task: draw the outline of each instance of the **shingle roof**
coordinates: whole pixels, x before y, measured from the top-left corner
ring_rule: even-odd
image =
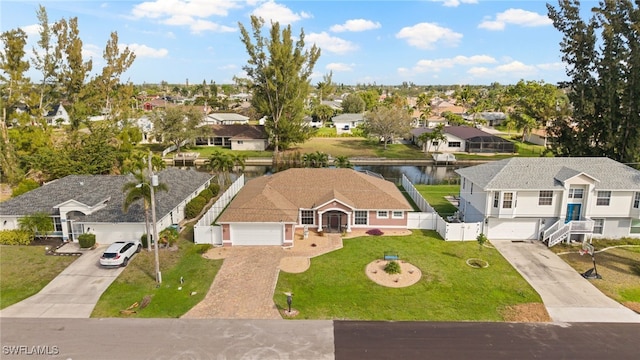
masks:
[[[125,214],[122,209],[125,194],[121,191],[124,184],[135,180],[132,175],[70,175],[54,181],[19,196],[0,203],[0,215],[25,215],[37,212],[56,213],[55,207],[69,200],[73,200],[89,206],[95,206],[108,199],[106,207],[82,218],[83,221],[94,222],[144,222],[144,212],[142,203],[134,203]],[[156,208],[158,219],[165,216],[190,194],[194,192],[197,188],[211,179],[212,175],[194,170],[183,170],[171,167],[158,172],[159,182],[167,184],[168,191],[159,191],[156,195]]]
[[[212,113],[207,116],[215,120],[220,121],[248,121],[249,117],[244,116],[240,114],[234,113]]]
[[[224,137],[228,137],[238,139],[268,139],[264,126],[258,125],[232,124],[230,125],[210,125],[212,131],[215,136]]]
[[[444,132],[455,136],[461,139],[466,140],[475,137],[479,136],[483,136],[494,137],[494,135],[485,132],[481,130],[474,127],[464,126],[445,126],[443,130]]]
[[[640,191],[640,171],[610,159],[593,157],[568,157],[566,158],[511,158],[456,170],[457,173],[487,191],[494,190],[535,190],[539,189],[550,190],[562,187],[562,182],[580,174],[584,174],[594,179],[596,189],[609,190],[631,190]]]
[[[412,208],[405,198],[395,185],[391,182],[349,169],[323,168],[319,169],[311,168],[294,168],[248,181],[217,221],[221,223],[234,222],[298,222],[298,209],[312,209],[334,199],[342,202],[357,209],[411,210]]]
[[[344,113],[346,114],[341,114],[336,116],[332,118],[332,121],[336,122],[347,121],[364,121],[364,119],[363,114],[359,113]]]

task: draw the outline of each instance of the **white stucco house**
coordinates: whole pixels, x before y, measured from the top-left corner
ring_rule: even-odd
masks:
[[[198,136],[195,140],[195,144],[199,146],[217,146],[231,149],[232,150],[246,151],[250,150],[259,151],[265,151],[269,144],[269,138],[264,126],[260,125],[233,124],[231,125],[208,125],[209,136]]]
[[[0,203],[0,230],[19,229],[19,218],[38,212],[45,212],[52,217],[55,229],[49,237],[58,237],[63,241],[76,241],[79,234],[86,233],[96,234],[96,242],[100,244],[108,244],[121,240],[139,239],[146,231],[143,203],[137,202],[131,205],[126,213],[123,209],[123,202],[126,196],[122,189],[125,183],[135,181],[133,175],[71,175],[49,182],[38,188],[16,197]],[[158,172],[159,182],[167,185],[169,191],[157,191],[156,196],[156,215],[158,232],[184,219],[184,209],[186,204],[203,190],[209,186],[212,176],[206,173],[193,170],[183,170],[176,168],[168,168]]]
[[[613,239],[627,237],[640,238],[640,171],[607,158],[577,157],[573,158],[512,158],[455,170],[461,177],[459,212],[461,220],[468,222],[484,222],[484,234],[491,240],[507,239],[512,240],[537,239],[545,241],[550,246],[565,240],[579,240],[600,237]]]
[[[360,126],[364,123],[364,118],[363,114],[359,113],[348,113],[346,114],[341,114],[333,117],[332,120],[333,124],[335,127],[338,135],[345,133],[351,133],[351,130]]]
[[[68,113],[63,105],[60,103],[55,105],[54,105],[52,109],[46,115],[45,113],[45,118],[48,125],[70,125],[70,118]]]

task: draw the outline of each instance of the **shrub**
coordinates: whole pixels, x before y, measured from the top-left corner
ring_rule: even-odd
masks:
[[[94,246],[96,241],[95,236],[95,234],[85,233],[82,234],[78,236],[78,241],[81,249],[82,248],[90,248]]]
[[[213,247],[213,245],[209,244],[197,244],[196,247],[196,252],[199,254],[203,254],[205,253]]]
[[[24,179],[18,184],[16,188],[13,189],[12,193],[12,197],[16,197],[27,192],[37,188],[40,187],[39,183],[31,179]]]
[[[31,243],[32,239],[31,233],[27,231],[17,230],[5,230],[0,232],[0,244],[5,245],[28,245]]]
[[[195,218],[202,210],[208,201],[205,198],[201,196],[197,196],[188,203],[185,207],[185,214],[186,218],[191,219]]]
[[[488,240],[485,234],[484,233],[480,233],[477,237],[476,239],[480,247],[481,250],[482,248],[482,247],[487,241]]]
[[[140,240],[143,248],[147,248],[148,247],[147,234],[142,234]]]
[[[399,274],[401,273],[401,269],[400,264],[396,261],[391,261],[384,267],[384,271],[389,274]]]
[[[384,234],[381,230],[377,229],[371,229],[367,231],[366,230],[366,234],[375,236],[379,236]]]
[[[220,190],[220,185],[216,183],[211,183],[209,187],[208,188],[212,193],[214,197],[218,195]]]
[[[206,189],[205,189],[198,195],[204,197],[207,201],[207,202],[213,198],[214,196],[212,191],[208,188]]]
[[[169,246],[173,246],[178,239],[179,235],[177,230],[173,227],[169,227],[164,229],[159,233],[160,244],[161,243],[163,243]]]

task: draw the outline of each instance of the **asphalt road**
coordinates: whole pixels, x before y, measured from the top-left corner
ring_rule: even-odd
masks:
[[[375,322],[276,320],[207,320],[185,319],[110,319],[2,318],[0,322],[0,342],[2,346],[0,356],[3,360],[20,359],[230,359],[290,359],[295,360],[352,359],[519,359],[637,359],[640,354],[640,324],[617,323],[535,324],[513,323],[501,323]]]

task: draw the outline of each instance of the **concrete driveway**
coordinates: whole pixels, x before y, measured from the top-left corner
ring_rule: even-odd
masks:
[[[89,318],[97,302],[102,294],[123,270],[125,268],[104,268],[99,265],[99,258],[107,247],[103,246],[93,250],[87,251],[72,263],[38,293],[20,302],[10,306],[0,311],[0,317],[58,318]]]
[[[540,295],[547,310],[552,319],[557,322],[627,322],[640,323],[640,315],[606,296],[565,262],[539,241],[514,242],[510,241],[493,241],[492,243],[496,248]],[[592,281],[607,281],[604,279]]]

